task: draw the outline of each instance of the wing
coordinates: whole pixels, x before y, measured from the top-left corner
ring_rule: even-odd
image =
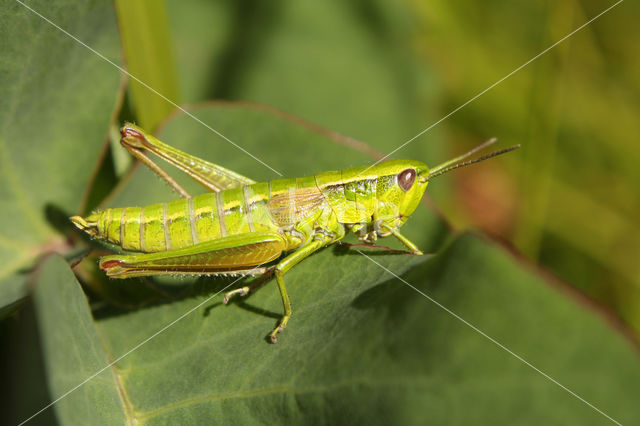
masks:
[[[281,226],[292,225],[301,221],[320,208],[326,203],[324,196],[316,187],[308,188],[300,188],[290,191],[283,192],[275,195],[268,201],[267,206],[275,222]]]

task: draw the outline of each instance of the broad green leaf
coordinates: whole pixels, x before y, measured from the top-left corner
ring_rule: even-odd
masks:
[[[0,5],[0,164],[0,210],[4,225],[0,231],[0,303],[5,306],[24,296],[25,275],[36,257],[49,250],[65,250],[64,241],[55,230],[51,213],[62,212],[61,216],[79,212],[86,187],[99,156],[118,95],[120,76],[115,68],[17,2],[7,0]],[[106,1],[64,2],[28,1],[28,6],[114,61],[118,61],[118,37],[111,3]]]
[[[173,104],[157,94],[159,93],[175,103],[179,102],[178,90],[166,9],[163,2],[146,2],[115,0],[127,70],[136,78],[130,81],[130,87],[133,108],[141,125],[150,130],[154,129],[174,108]],[[136,79],[144,82],[148,87],[140,84]]]
[[[452,422],[482,424],[505,423],[561,423],[600,424],[607,419],[396,278],[396,274],[623,424],[637,422],[634,397],[640,389],[640,364],[631,343],[595,313],[549,283],[503,249],[469,233],[450,240],[432,213],[429,224],[411,219],[405,230],[421,229],[423,242],[430,239],[435,256],[392,255],[368,249],[367,256],[340,246],[329,247],[305,260],[285,276],[294,311],[291,321],[275,346],[264,341],[283,311],[280,296],[273,281],[250,297],[225,306],[221,304],[222,291],[234,281],[214,278],[183,279],[169,287],[152,287],[140,280],[110,280],[107,285],[127,291],[150,294],[171,289],[170,293],[134,310],[105,307],[93,312],[108,359],[117,359],[141,343],[146,342],[117,363],[123,393],[127,395],[128,421],[153,424],[178,422],[291,423],[392,423],[415,424]],[[207,106],[193,113],[287,176],[315,173],[331,163],[338,169],[363,156],[261,109],[226,104]],[[217,140],[186,116],[178,116],[168,122],[159,136],[171,144],[260,180],[270,178],[267,168],[255,168],[255,161],[226,142]],[[174,198],[166,186],[144,169],[138,169],[109,205],[137,205]],[[293,161],[283,158],[284,153],[293,153]]]
[[[96,330],[84,293],[65,260],[54,254],[41,266],[34,297],[51,394],[58,419],[64,424],[122,424],[126,418],[126,390],[122,389],[119,381],[123,373],[112,367],[107,367],[111,361]],[[73,392],[67,393],[94,374],[93,378]]]
[[[224,307],[217,292],[232,281],[202,278],[180,299],[132,311],[106,309],[96,312],[97,325],[108,359],[116,359],[141,343],[145,343],[116,364],[122,392],[127,395],[129,421],[147,424],[229,422],[240,424],[288,423],[431,424],[604,424],[607,419],[464,324],[360,254],[330,247],[306,260],[286,276],[294,311],[292,320],[276,345],[265,343],[264,336],[274,326],[282,307],[276,286],[271,283],[247,299]],[[366,252],[372,259],[474,325],[624,425],[638,423],[637,396],[640,385],[640,364],[635,350],[625,338],[603,322],[602,318],[545,281],[498,246],[467,233],[458,238],[435,257],[417,257]],[[52,335],[85,323],[66,315],[56,322],[42,322],[43,334]],[[107,382],[100,382],[96,389],[81,388],[85,397],[100,407]],[[62,378],[78,369],[60,361],[49,368]],[[85,354],[85,341],[69,339],[66,345]],[[94,418],[85,416],[90,407],[75,414],[78,422],[92,422]],[[51,303],[66,303],[51,293]]]

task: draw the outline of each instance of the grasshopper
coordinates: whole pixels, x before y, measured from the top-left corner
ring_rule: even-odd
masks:
[[[160,275],[194,274],[225,275],[275,275],[282,299],[284,313],[277,326],[268,336],[274,344],[291,317],[292,309],[283,278],[287,271],[319,249],[340,240],[350,231],[366,244],[374,244],[379,237],[395,236],[412,254],[422,254],[418,247],[398,231],[418,205],[430,180],[453,169],[475,163],[517,149],[519,145],[496,151],[472,160],[462,161],[496,141],[491,139],[462,155],[430,169],[421,161],[405,160],[384,161],[371,166],[324,172],[308,177],[281,179],[259,183],[232,171],[183,152],[163,143],[134,124],[125,123],[121,130],[121,144],[173,188],[182,197],[174,201],[139,207],[113,208],[95,212],[86,217],[74,216],[69,218],[76,226],[93,237],[119,246],[126,251],[139,252],[135,254],[104,256],[99,261],[99,266],[111,278],[123,278]],[[148,151],[183,171],[210,191],[193,197],[146,155]],[[265,280],[261,279],[252,284],[227,292],[224,298],[225,305],[232,296],[244,296],[257,289]]]

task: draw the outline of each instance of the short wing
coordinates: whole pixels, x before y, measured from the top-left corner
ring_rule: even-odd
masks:
[[[270,199],[267,206],[275,222],[281,226],[291,225],[301,221],[326,203],[324,196],[317,188],[301,188],[277,194]]]

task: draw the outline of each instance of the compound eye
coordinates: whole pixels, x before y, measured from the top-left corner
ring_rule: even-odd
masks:
[[[413,185],[415,181],[416,175],[416,171],[413,169],[406,169],[397,176],[399,187],[405,191],[408,191]]]

